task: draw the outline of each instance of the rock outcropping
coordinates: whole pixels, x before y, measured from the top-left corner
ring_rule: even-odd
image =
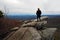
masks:
[[[42,21],[37,22],[36,19],[29,21],[31,22],[25,21],[25,23],[20,27],[22,28],[18,28],[18,30],[11,33],[9,34],[11,35],[9,35],[5,38],[2,40],[54,40],[54,36],[53,36],[55,32],[57,29],[58,28],[45,28],[47,27],[43,26],[47,24],[47,21],[48,17],[41,17],[41,19]],[[16,29],[11,29],[14,30]],[[38,30],[37,31],[37,29],[38,29]]]

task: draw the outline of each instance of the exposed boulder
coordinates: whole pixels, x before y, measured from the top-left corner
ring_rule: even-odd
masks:
[[[30,22],[26,24],[23,24],[22,27],[34,27],[39,30],[46,28],[43,26],[47,24],[47,21],[42,21],[40,22]]]
[[[56,32],[57,28],[47,28],[38,32],[40,33],[40,34],[42,38],[42,40],[54,40],[54,33]]]
[[[14,31],[19,29],[19,27],[13,27],[15,28],[11,28],[10,31]]]
[[[31,23],[23,24],[22,27],[34,27],[36,24],[36,22],[29,22]]]
[[[40,18],[39,23],[41,19],[41,21],[45,21],[43,20],[47,21],[48,19],[48,17],[46,16],[44,16]],[[37,19],[35,19],[31,21],[37,22]]]

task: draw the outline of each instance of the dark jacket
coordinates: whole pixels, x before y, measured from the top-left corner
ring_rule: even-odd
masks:
[[[36,13],[36,14],[39,18],[41,15],[41,10],[38,9]]]

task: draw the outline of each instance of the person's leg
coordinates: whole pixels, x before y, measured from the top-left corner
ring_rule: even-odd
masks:
[[[38,15],[37,17],[37,23],[38,21]]]
[[[41,16],[39,16],[39,21],[41,21]]]

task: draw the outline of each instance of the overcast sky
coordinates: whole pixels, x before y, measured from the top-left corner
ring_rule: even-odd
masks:
[[[56,12],[60,12],[60,0],[0,0],[0,10],[4,11],[2,12],[13,14],[14,13],[18,14],[25,13],[32,13],[30,14],[34,13],[33,14],[36,12],[37,8],[40,8],[43,14],[47,12]],[[53,13],[51,13],[51,14],[52,14]],[[57,13],[58,14],[60,13]],[[56,13],[55,13],[55,14],[56,14]]]

